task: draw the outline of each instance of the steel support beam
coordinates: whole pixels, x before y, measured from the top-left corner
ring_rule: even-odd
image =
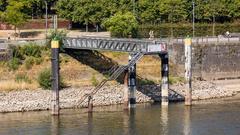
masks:
[[[51,102],[52,108],[51,106],[52,111],[52,115],[59,115],[59,79],[60,81],[59,76],[59,42],[57,41],[52,41],[51,44],[51,54],[52,60],[51,58],[52,62],[52,98]]]
[[[161,74],[162,78],[161,91],[162,98],[161,99],[162,105],[166,105],[164,106],[168,105],[168,98],[169,82],[169,62],[168,53],[164,54],[160,54],[161,60],[161,64],[162,66],[161,71],[162,69]]]
[[[129,67],[129,78],[128,82],[129,90],[129,108],[135,108],[136,106],[136,64],[133,64],[135,65]],[[129,57],[129,61],[131,61],[131,60],[134,56],[134,54],[130,54]]]
[[[124,76],[125,74],[124,79],[124,97],[123,98],[124,102],[123,100],[124,110],[126,110],[128,109],[129,102],[129,98],[128,83],[128,79],[129,73],[128,75],[128,70],[125,70],[125,72]]]

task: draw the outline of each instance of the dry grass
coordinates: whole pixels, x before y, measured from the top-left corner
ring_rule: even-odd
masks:
[[[33,83],[20,82],[18,83],[13,80],[7,80],[5,81],[0,81],[0,90],[2,91],[6,91],[21,90],[34,90],[38,88],[39,87],[37,83],[33,82]]]
[[[36,89],[39,87],[36,80],[37,80],[39,73],[45,68],[50,68],[51,66],[50,56],[49,52],[44,52],[42,58],[43,56],[44,60],[40,65],[33,65],[31,69],[27,70],[24,66],[25,65],[21,65],[17,71],[13,72],[8,71],[7,67],[3,65],[1,66],[0,67],[0,91],[3,90],[9,91],[14,90],[32,89]],[[66,62],[62,62],[60,66],[61,70],[60,69],[61,74],[60,74],[67,85],[68,86],[74,87],[87,86],[91,86],[92,84],[91,80],[92,74],[95,74],[96,78],[100,81],[105,77],[97,71],[87,65],[85,65],[72,58],[68,56],[60,56],[63,57],[68,57]],[[137,74],[142,78],[150,80],[155,82],[159,82],[161,79],[161,62],[159,58],[151,56],[144,56],[137,64]],[[106,52],[102,52],[104,55],[120,64],[127,64],[128,62],[128,53],[118,53]],[[24,82],[20,83],[15,82],[15,78],[18,73],[22,73],[27,75],[31,81],[32,83],[31,84],[25,83]],[[114,81],[113,82],[109,82],[109,84],[113,84],[117,82]]]

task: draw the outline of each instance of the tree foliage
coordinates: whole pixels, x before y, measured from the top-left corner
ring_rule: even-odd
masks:
[[[118,13],[108,19],[104,22],[104,26],[110,31],[113,37],[123,37],[134,36],[136,35],[136,31],[138,27],[138,23],[135,17],[131,12],[126,12],[128,13]]]

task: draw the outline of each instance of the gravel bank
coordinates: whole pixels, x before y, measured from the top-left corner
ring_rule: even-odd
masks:
[[[51,91],[47,90],[43,90],[39,89],[40,90],[26,90],[22,91],[2,92],[0,94],[0,112],[7,112],[24,111],[43,110],[47,110],[50,108],[51,98]],[[87,107],[87,99],[82,102],[82,97],[86,94],[90,92],[93,87],[84,87],[82,88],[72,88],[64,89],[60,91],[60,108],[76,108]],[[121,85],[117,85],[115,86],[106,86],[101,89],[94,97],[93,100],[94,106],[107,105],[119,104],[123,103],[123,86]],[[150,97],[146,96],[140,92],[137,92],[136,95],[137,103],[148,102],[152,101]]]
[[[6,112],[25,111],[42,110],[46,110],[50,109],[51,97],[51,91],[38,89],[39,90],[28,90],[20,91],[4,92],[0,92],[0,112]],[[240,90],[240,89],[228,89],[222,86],[220,87],[214,83],[201,81],[202,82],[193,82],[193,100],[200,100],[218,98],[226,97],[230,97],[237,94]],[[87,99],[82,102],[82,97],[86,94],[90,92],[93,87],[83,87],[81,88],[72,88],[64,89],[60,91],[60,107],[65,109],[68,108],[76,108],[87,107]],[[94,106],[99,106],[108,105],[119,104],[123,103],[123,85],[117,85],[113,86],[105,86],[94,96],[93,100]],[[150,86],[145,86],[139,87],[136,96],[137,103],[149,102],[156,101],[160,101],[161,97],[160,86],[148,85]],[[174,85],[170,86],[169,97],[169,101],[180,101],[184,100],[184,91],[185,85],[181,84],[177,84],[179,85]]]

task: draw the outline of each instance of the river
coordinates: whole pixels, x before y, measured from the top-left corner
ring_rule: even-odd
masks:
[[[48,111],[16,113],[6,113],[0,114],[0,135],[8,135],[6,134],[14,135],[240,135],[240,102],[229,102],[218,104],[214,103],[208,104],[200,104],[194,105],[190,108],[181,103],[175,104],[170,104],[169,107],[162,107],[158,104],[145,104],[137,105],[136,109],[129,111],[123,111],[120,105],[115,106],[99,107],[94,108],[94,112],[92,114],[88,114],[86,109],[75,109],[61,110],[61,115],[58,117],[52,117]]]

